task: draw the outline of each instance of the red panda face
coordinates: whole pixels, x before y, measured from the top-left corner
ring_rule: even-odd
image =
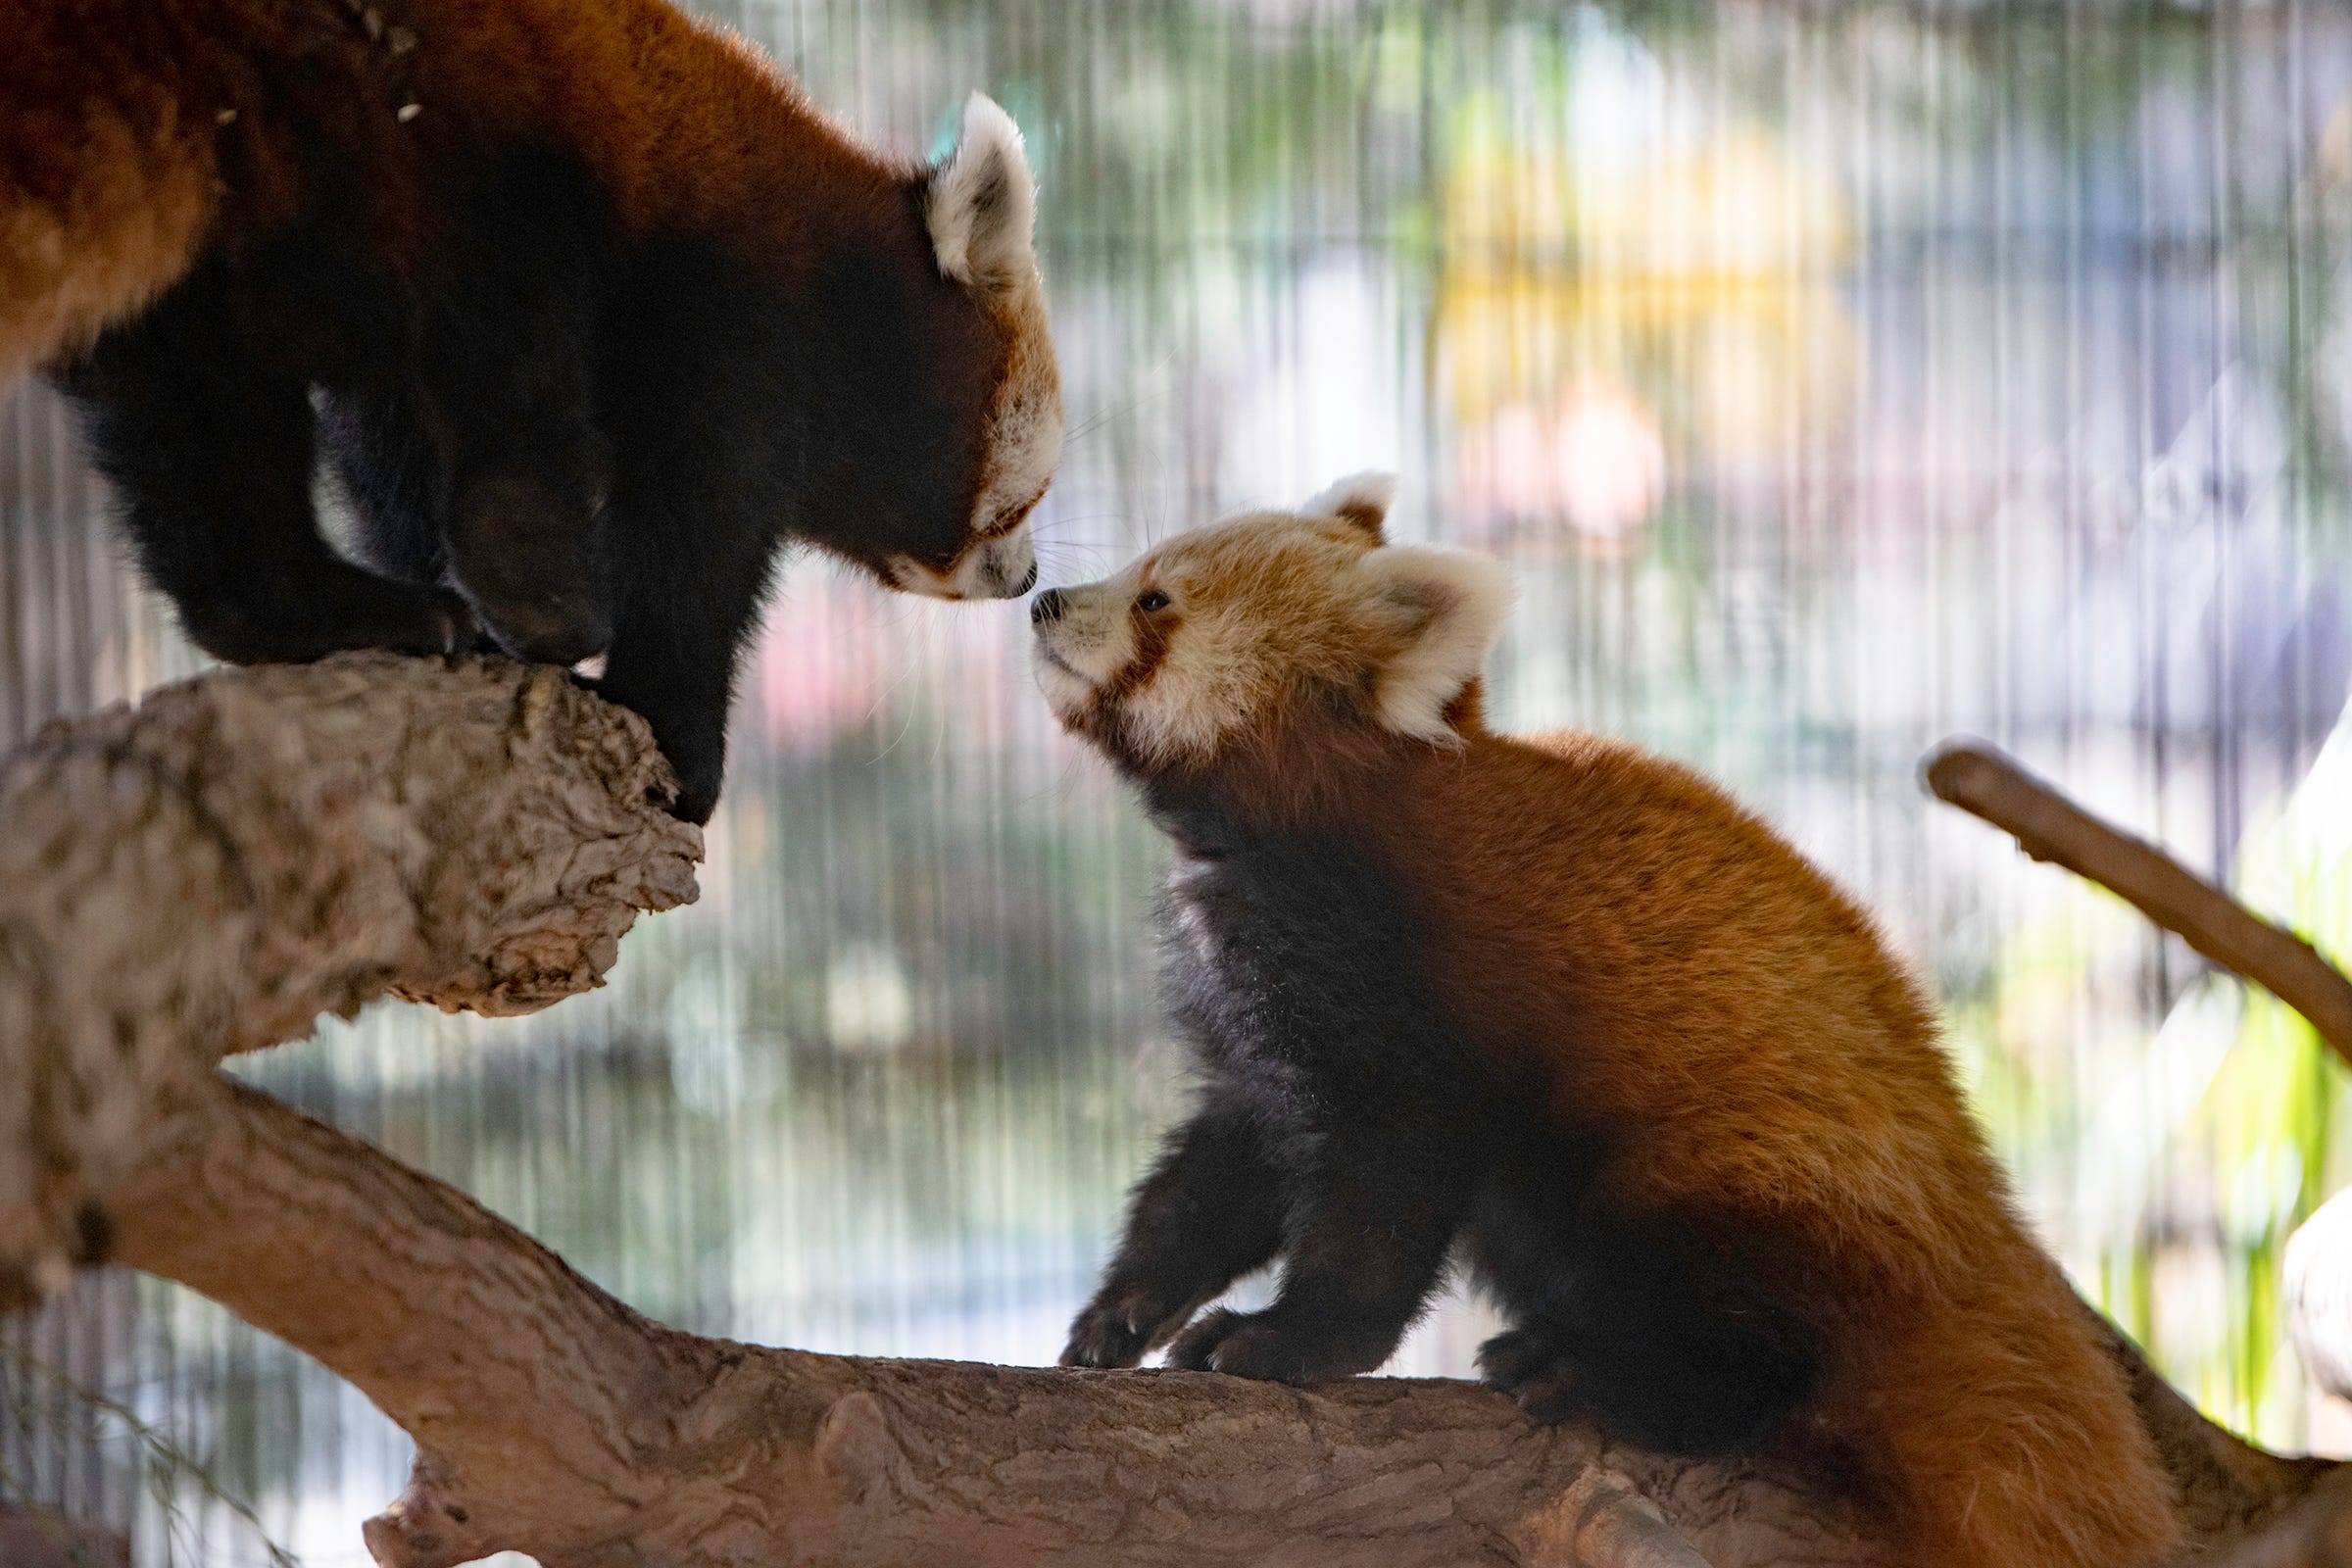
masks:
[[[1344,480],[1298,512],[1251,513],[1178,536],[1110,578],[1042,594],[1032,611],[1036,678],[1061,723],[1136,772],[1210,763],[1237,737],[1279,729],[1290,716],[1308,710],[1439,745],[1459,744],[1445,712],[1477,674],[1507,612],[1510,590],[1500,565],[1479,558],[1383,543],[1380,529],[1394,484],[1385,475]]]
[[[1058,464],[1063,426],[1057,368],[1033,244],[1035,193],[1019,131],[1003,108],[976,92],[966,102],[962,135],[955,155],[925,177],[924,213],[941,275],[968,292],[1004,349],[1000,370],[986,396],[976,481],[957,546],[944,558],[902,554],[886,557],[879,569],[886,582],[902,590],[949,600],[1013,598],[1034,586],[1036,567],[1028,520]]]

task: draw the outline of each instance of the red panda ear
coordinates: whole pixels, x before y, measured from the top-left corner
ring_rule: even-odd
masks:
[[[1394,499],[1396,481],[1394,474],[1367,470],[1339,480],[1306,502],[1300,511],[1308,515],[1336,517],[1364,531],[1375,546],[1384,543],[1383,525]]]
[[[1505,567],[1489,558],[1414,547],[1391,547],[1370,552],[1356,566],[1373,598],[1373,614],[1399,642],[1374,674],[1374,698],[1379,720],[1392,731],[1448,744],[1459,739],[1445,717],[1446,710],[1480,672],[1507,617],[1514,591]]]
[[[1033,236],[1036,207],[1034,182],[1025,158],[1021,133],[1008,115],[986,95],[975,91],[966,100],[961,137],[956,151],[928,176],[924,210],[941,273],[959,282],[996,288],[1012,287],[1035,270]]]

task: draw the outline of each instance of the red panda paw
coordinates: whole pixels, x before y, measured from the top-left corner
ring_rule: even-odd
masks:
[[[1392,1328],[1357,1330],[1347,1324],[1303,1324],[1290,1320],[1276,1307],[1261,1313],[1242,1313],[1223,1307],[1202,1315],[1169,1346],[1165,1364],[1173,1368],[1218,1372],[1241,1377],[1309,1386],[1374,1371],[1393,1353],[1399,1335]]]
[[[1556,1423],[1572,1418],[1580,1410],[1573,1394],[1573,1369],[1558,1344],[1550,1335],[1524,1327],[1507,1330],[1484,1342],[1477,1354],[1477,1366],[1487,1384],[1513,1398],[1523,1412],[1538,1423]]]
[[[1074,1319],[1058,1362],[1061,1366],[1103,1369],[1135,1367],[1152,1346],[1182,1326],[1183,1316],[1171,1311],[1151,1293],[1138,1289],[1115,1291],[1104,1289]]]

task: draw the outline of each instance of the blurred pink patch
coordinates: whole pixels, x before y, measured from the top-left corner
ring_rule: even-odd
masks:
[[[1565,519],[1588,552],[1620,555],[1658,507],[1666,482],[1665,450],[1654,414],[1620,388],[1588,379],[1569,386],[1548,415],[1527,399],[1507,403],[1462,433],[1457,451],[1454,505],[1474,542],[1492,546],[1528,531],[1526,523]]]
[[[758,654],[759,708],[769,746],[784,752],[821,752],[865,723],[878,703],[882,680],[871,588],[827,574],[804,573],[768,619]]]

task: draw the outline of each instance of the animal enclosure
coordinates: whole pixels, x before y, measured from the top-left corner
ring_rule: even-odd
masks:
[[[916,151],[945,147],[965,88],[985,86],[1028,128],[1073,435],[1037,527],[1045,582],[1094,576],[1167,530],[1253,501],[1295,501],[1351,467],[1400,469],[1399,533],[1497,552],[1517,568],[1522,600],[1491,679],[1498,723],[1580,723],[1624,733],[1722,777],[1860,894],[1941,996],[1981,1110],[2054,1250],[2208,1410],[2268,1442],[2343,1444],[2278,1330],[2278,1247],[2344,1174],[2334,1070],[2291,1017],[1919,790],[1917,760],[1943,734],[1984,733],[2089,803],[2347,949],[2352,740],[2336,740],[2352,660],[2351,411],[2352,25],[2332,7],[2018,9],[1297,4],[782,0],[716,8],[859,132]],[[1029,683],[1018,612],[918,606],[808,560],[789,571],[743,696],[700,904],[638,928],[608,990],[532,1019],[486,1023],[387,1006],[249,1073],[478,1197],[644,1311],[685,1329],[814,1349],[1048,1361],[1113,1234],[1122,1194],[1182,1099],[1149,976],[1155,841],[1103,771],[1059,738]],[[318,1565],[359,1560],[353,1525],[400,1488],[406,1441],[337,1379],[187,1294],[112,1275],[0,1339],[0,1486],[131,1531],[142,1561],[253,1563],[274,1543]],[[190,657],[124,571],[56,406],[26,390],[0,414],[0,741],[190,670]],[[1462,1373],[1483,1324],[1449,1300],[1396,1368]]]

